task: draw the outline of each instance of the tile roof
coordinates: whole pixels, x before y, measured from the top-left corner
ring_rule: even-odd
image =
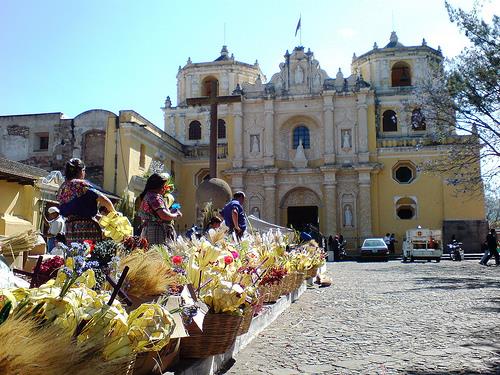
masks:
[[[26,185],[26,184],[33,185],[34,181],[49,174],[49,172],[43,169],[18,162],[4,158],[0,157],[0,179],[15,182]]]

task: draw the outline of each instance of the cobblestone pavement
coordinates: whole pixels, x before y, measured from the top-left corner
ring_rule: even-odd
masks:
[[[236,357],[236,362],[225,374],[262,374],[283,375],[308,374],[500,374],[500,267],[483,267],[473,260],[461,262],[443,261],[439,263],[418,262],[405,264],[395,261],[384,263],[359,263],[351,262],[328,264],[327,274],[335,281],[330,288],[311,288]]]

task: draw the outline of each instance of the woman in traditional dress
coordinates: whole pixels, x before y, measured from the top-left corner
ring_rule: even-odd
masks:
[[[79,158],[72,158],[66,163],[65,170],[65,181],[61,186],[57,194],[57,198],[60,203],[60,212],[62,216],[66,218],[66,243],[76,242],[86,240],[98,241],[102,240],[102,232],[100,227],[94,217],[98,211],[98,206],[102,206],[109,211],[114,211],[113,205],[109,199],[92,184],[85,179],[85,165]]]
[[[164,244],[169,240],[174,240],[176,236],[175,230],[172,222],[174,219],[182,217],[182,213],[178,210],[170,210],[164,196],[168,189],[168,183],[169,175],[165,173],[160,174],[154,173],[148,179],[144,191],[140,194],[141,202],[138,214],[141,218],[142,224],[142,228],[141,237],[145,238],[150,245],[159,244]]]

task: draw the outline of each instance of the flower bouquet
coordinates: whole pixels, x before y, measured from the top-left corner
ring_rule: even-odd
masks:
[[[100,218],[99,223],[102,227],[104,236],[105,236],[114,240],[120,242],[133,234],[133,229],[127,217],[116,211],[113,211]]]

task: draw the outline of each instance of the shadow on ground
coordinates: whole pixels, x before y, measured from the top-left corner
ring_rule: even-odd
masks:
[[[420,287],[427,287],[431,289],[478,289],[482,289],[489,288],[498,289],[498,285],[499,283],[497,279],[481,277],[445,277],[433,276],[431,277],[416,278],[415,283]]]

